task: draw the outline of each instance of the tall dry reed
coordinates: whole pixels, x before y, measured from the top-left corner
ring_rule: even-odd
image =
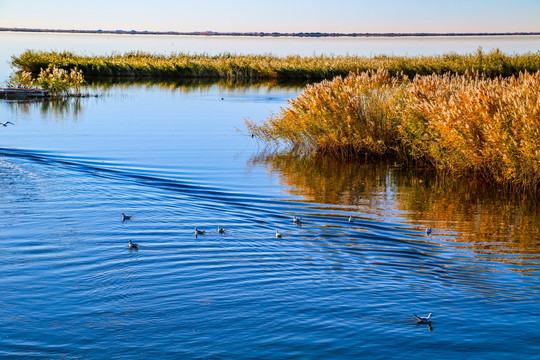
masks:
[[[392,77],[386,69],[375,72],[358,73],[309,86],[300,96],[289,101],[289,105],[261,124],[247,123],[249,130],[265,141],[283,143],[306,152],[327,153],[341,158],[364,156],[388,156],[427,165],[455,176],[474,175],[510,188],[538,190],[540,183],[540,73],[522,73],[517,76],[492,78],[477,74],[416,76],[411,80],[405,76]]]
[[[81,88],[84,82],[84,77],[82,71],[75,69],[67,70],[61,69],[51,66],[50,66],[45,69],[41,69],[38,76],[34,78],[31,72],[25,71],[19,72],[12,76],[9,81],[9,86],[38,86],[43,89],[49,90],[52,96],[79,95],[81,94]]]

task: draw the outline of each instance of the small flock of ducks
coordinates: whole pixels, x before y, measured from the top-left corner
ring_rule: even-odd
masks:
[[[131,250],[138,250],[139,248],[139,244],[134,243],[130,240],[128,240],[128,248]],[[121,213],[122,221],[123,222],[132,220],[133,216],[131,215],[127,215],[123,212]],[[205,235],[205,230],[201,230],[196,227],[194,229],[194,234],[196,238],[199,235]],[[218,234],[225,234],[226,230],[226,229],[220,226],[218,226],[217,230]],[[281,234],[279,234],[279,237],[281,237]],[[278,237],[277,234],[276,237]]]
[[[194,229],[194,234],[196,238],[200,235],[206,235],[206,230],[201,230],[196,227]],[[292,223],[300,226],[303,222],[301,217],[293,216]],[[133,215],[127,215],[122,212],[121,214],[122,218],[122,222],[129,221],[127,220],[132,220]],[[130,239],[128,242],[128,248],[138,250],[138,244],[132,243]],[[226,234],[226,229],[218,225],[217,230],[217,234]],[[276,229],[275,238],[282,238],[283,234]],[[424,232],[429,236],[432,232],[432,228],[428,228]],[[348,223],[353,223],[354,219],[351,214],[348,219]],[[430,318],[431,314],[424,318],[422,319],[426,319]],[[414,316],[418,318],[415,314]]]

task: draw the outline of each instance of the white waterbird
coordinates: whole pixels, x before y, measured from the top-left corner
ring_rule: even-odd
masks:
[[[427,324],[431,323],[432,322],[431,317],[432,319],[432,313],[429,313],[427,317],[422,317],[415,314],[413,314],[415,318],[416,318],[418,323]]]

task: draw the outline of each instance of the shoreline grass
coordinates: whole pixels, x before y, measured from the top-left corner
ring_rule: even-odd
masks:
[[[540,186],[540,71],[533,74],[525,72],[515,76],[490,78],[477,73],[416,76],[412,79],[406,76],[392,76],[386,69],[375,72],[356,73],[310,85],[297,98],[290,100],[287,106],[260,124],[246,122],[249,131],[268,143],[281,143],[302,152],[327,154],[339,158],[379,157],[393,159],[433,168],[439,172],[453,176],[474,176],[507,189],[539,192]]]
[[[518,75],[521,71],[535,72],[540,70],[540,52],[516,55],[509,55],[496,50],[486,53],[480,47],[476,52],[463,55],[452,53],[434,56],[387,56],[383,55],[371,57],[353,56],[314,56],[310,57],[296,56],[277,57],[269,54],[263,55],[239,55],[223,53],[219,55],[174,53],[169,55],[164,55],[141,52],[116,53],[102,56],[84,56],[68,52],[40,51],[28,50],[17,56],[12,56],[12,66],[19,71],[28,71],[35,75],[50,66],[66,70],[77,69],[82,71],[86,77],[126,77],[181,78],[215,78],[244,80],[251,79],[291,79],[316,80],[329,79],[339,76],[345,76],[352,72],[361,72],[380,69],[385,69],[392,75],[403,74],[409,76],[451,73],[456,74],[479,71],[489,77]]]

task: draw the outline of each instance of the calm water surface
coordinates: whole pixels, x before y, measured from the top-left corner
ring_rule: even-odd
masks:
[[[430,357],[439,359],[540,358],[540,217],[536,200],[505,196],[476,184],[449,182],[424,173],[383,165],[347,163],[268,152],[244,131],[243,119],[260,121],[299,93],[302,88],[265,83],[240,86],[224,82],[202,85],[142,84],[95,87],[89,91],[101,96],[61,102],[0,102],[0,119],[13,121],[16,126],[0,127],[0,326],[0,358],[124,359],[231,358],[247,359],[390,358]],[[412,314],[435,314],[431,327],[416,324]],[[140,251],[129,251],[127,240],[140,244]],[[208,233],[195,239],[193,232],[195,225]],[[134,216],[132,221],[121,223],[121,211]],[[304,217],[300,227],[291,222],[293,214]],[[218,224],[228,229],[224,236],[216,232]],[[283,239],[273,237],[277,229],[283,233]],[[434,229],[429,237],[423,231],[428,226]],[[346,221],[352,213],[355,223]]]

